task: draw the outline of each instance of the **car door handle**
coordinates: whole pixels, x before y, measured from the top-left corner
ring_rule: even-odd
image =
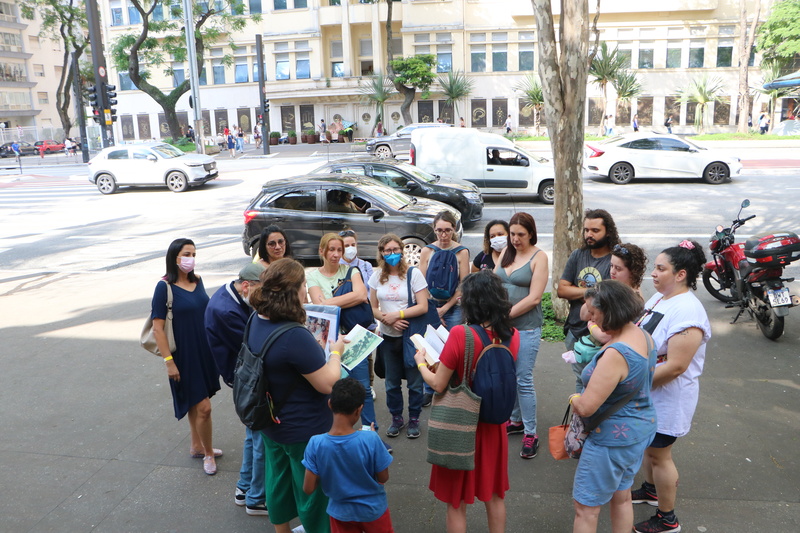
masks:
[[[489,172],[493,172],[495,170],[492,168],[487,168],[488,173]]]

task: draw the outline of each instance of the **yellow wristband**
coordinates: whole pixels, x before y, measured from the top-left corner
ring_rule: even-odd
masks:
[[[399,313],[399,315],[400,319],[404,319],[405,317],[404,310],[400,310]]]
[[[173,360],[173,356],[170,355],[170,356],[164,358],[164,362],[167,363],[169,361]]]
[[[574,399],[581,396],[580,394],[574,394],[570,396],[569,400],[569,404],[572,405]]]
[[[428,365],[425,363],[421,363],[417,365],[417,368],[425,367]]]
[[[598,327],[597,324],[592,324],[589,328],[590,332],[592,329],[593,328]]]
[[[341,357],[341,353],[337,351],[331,351],[331,355],[333,356],[334,355]]]

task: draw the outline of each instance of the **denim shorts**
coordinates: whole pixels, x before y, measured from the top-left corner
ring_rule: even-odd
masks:
[[[601,506],[609,502],[616,491],[627,490],[632,486],[634,477],[641,465],[644,451],[650,441],[646,439],[633,445],[621,447],[613,447],[596,445],[588,438],[584,445],[574,479],[573,492],[573,499],[583,505],[591,507]]]

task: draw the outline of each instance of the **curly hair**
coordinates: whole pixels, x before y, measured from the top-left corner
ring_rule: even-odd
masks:
[[[497,219],[491,221],[485,226],[483,246],[483,250],[486,255],[490,255],[492,251],[490,240],[490,232],[491,228],[497,225],[501,225],[505,229],[507,236],[510,232],[510,228],[508,222],[503,220]]]
[[[642,281],[647,265],[647,257],[643,249],[636,245],[631,243],[617,244],[611,250],[612,255],[618,257],[624,264],[631,274],[632,287],[637,290],[641,285]]]
[[[352,377],[347,377],[338,381],[333,385],[330,400],[330,406],[333,413],[349,415],[354,413],[364,404],[365,396],[365,388],[359,381]]]
[[[511,338],[513,331],[510,315],[511,306],[507,292],[500,278],[490,270],[481,270],[481,271],[467,275],[461,283],[461,306],[465,324],[472,324],[481,325],[487,323],[497,337],[504,341]]]
[[[395,234],[385,234],[379,241],[377,247],[377,265],[381,270],[379,281],[382,284],[386,283],[390,275],[390,268],[383,257],[383,252],[387,244],[394,242],[398,244],[401,250],[405,249],[402,239]],[[398,270],[398,275],[400,279],[404,279],[408,268],[406,261],[403,258],[397,266]]]
[[[669,257],[669,261],[675,273],[685,269],[686,273],[686,284],[693,290],[697,289],[696,281],[703,269],[706,262],[706,258],[702,246],[697,242],[693,240],[685,240],[680,245],[667,248],[661,252]]]
[[[606,238],[608,241],[608,246],[612,248],[616,245],[620,243],[620,238],[614,221],[610,213],[603,209],[586,209],[584,215],[584,220],[589,219],[602,219],[604,227],[606,231]],[[588,246],[584,243],[583,248],[588,250]]]
[[[281,321],[288,320],[304,324],[306,320],[306,313],[299,295],[300,290],[305,280],[305,270],[299,262],[289,258],[282,258],[271,264],[260,276],[261,286],[255,288],[249,299],[251,304],[259,314],[267,317],[272,321]]]

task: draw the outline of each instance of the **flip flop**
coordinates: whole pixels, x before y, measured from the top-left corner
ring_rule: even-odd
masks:
[[[205,456],[204,452],[198,452],[190,450],[190,456],[193,458],[202,458]],[[221,457],[223,454],[222,450],[214,448],[213,451],[215,459],[216,458]]]
[[[217,472],[217,467],[213,457],[210,456],[203,459],[203,467],[205,474],[210,475],[215,475]]]

